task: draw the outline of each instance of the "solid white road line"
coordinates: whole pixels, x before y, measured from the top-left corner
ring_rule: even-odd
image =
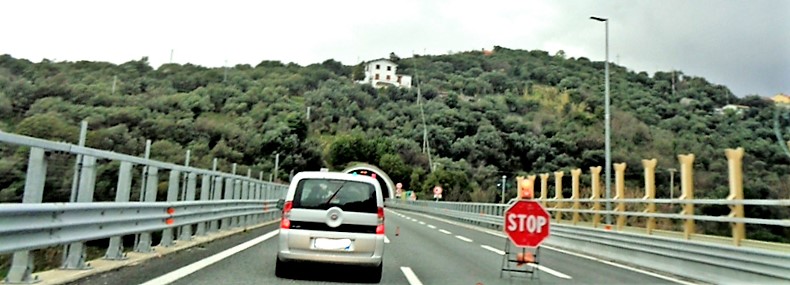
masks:
[[[423,284],[412,270],[410,267],[400,267],[401,270],[405,276],[410,285],[421,285]]]
[[[169,284],[178,280],[201,269],[211,265],[235,254],[261,243],[275,236],[279,233],[279,230],[274,230],[264,235],[241,244],[201,260],[178,269],[141,284],[142,285],[162,285]]]
[[[448,231],[443,229],[439,229],[439,232],[441,232],[445,234],[452,234],[452,233]]]
[[[694,285],[698,283],[694,283],[667,276],[661,275],[657,273],[651,272],[637,268],[604,260],[594,257],[576,253],[549,246],[543,245],[541,246],[555,251],[582,258],[599,262],[616,267],[628,270],[647,275],[672,282],[680,284],[689,285]]]
[[[456,235],[455,237],[461,240],[468,242],[472,242],[474,241],[470,239],[459,235]]]
[[[436,229],[436,227],[432,225],[428,224],[430,225],[427,225],[428,227],[432,229]]]
[[[481,247],[488,250],[498,254],[501,255],[505,255],[505,252],[490,246],[486,245],[481,245]]]
[[[541,265],[537,265],[532,263],[527,264],[532,267],[538,268],[539,270],[560,278],[567,279],[572,279],[572,277],[570,276],[557,271]]]
[[[384,242],[386,243],[390,243],[390,241],[385,234],[384,238]]]

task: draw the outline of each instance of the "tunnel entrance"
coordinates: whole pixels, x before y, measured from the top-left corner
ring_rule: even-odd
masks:
[[[382,194],[384,199],[388,199],[395,196],[395,185],[388,175],[384,171],[377,167],[373,165],[364,163],[353,164],[341,172],[351,174],[357,173],[355,174],[374,177],[379,183],[382,190]]]

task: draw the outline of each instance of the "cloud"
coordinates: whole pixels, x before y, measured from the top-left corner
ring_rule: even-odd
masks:
[[[501,46],[518,49],[543,49],[553,54],[560,49],[573,58],[583,56],[596,60],[604,60],[604,24],[588,20],[591,15],[610,18],[610,60],[637,71],[682,70],[685,74],[705,77],[712,82],[730,87],[736,95],[790,93],[790,23],[787,19],[790,2],[765,0],[749,1],[738,0],[726,1],[701,0],[633,1],[620,0],[598,1],[495,1],[404,0],[395,2],[345,1],[159,1],[90,1],[21,0],[4,2],[5,15],[0,20],[5,29],[0,52],[37,61],[43,58],[63,60],[95,60],[119,63],[148,56],[154,66],[168,62],[172,48],[175,62],[215,66],[242,63],[255,64],[265,59],[310,64],[332,58],[347,64],[354,64],[362,60],[387,56],[391,51],[405,58],[414,52],[436,54]]]

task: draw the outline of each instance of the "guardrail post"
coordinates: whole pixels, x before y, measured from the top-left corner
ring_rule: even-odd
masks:
[[[556,203],[554,208],[559,210],[563,208],[564,204],[563,202],[562,183],[562,177],[564,173],[563,171],[554,172],[555,178],[555,197]],[[562,220],[562,216],[563,212],[557,211],[555,214],[555,219],[558,224]]]
[[[28,162],[22,203],[41,203],[43,200],[43,195],[47,171],[47,162],[44,149],[35,147],[31,147]],[[11,266],[4,280],[7,283],[33,283],[41,281],[32,276],[34,269],[34,258],[30,251],[15,251],[12,258]]]
[[[601,216],[599,212],[601,209],[601,205],[599,201],[601,196],[600,173],[603,168],[599,166],[597,167],[590,167],[591,174],[591,178],[592,194],[591,198],[593,201],[593,206],[592,210],[596,213],[593,214],[593,227],[597,228],[601,220]]]
[[[678,158],[681,165],[681,186],[682,194],[679,200],[693,200],[694,196],[693,192],[694,188],[693,181],[693,162],[695,157],[694,154],[688,154],[686,155],[678,155]],[[694,203],[684,203],[683,208],[680,214],[688,217],[684,223],[684,238],[689,240],[695,232],[694,209]]]
[[[82,162],[78,193],[77,192],[76,202],[92,202],[95,187],[96,177],[96,157],[88,156],[84,156]],[[84,244],[83,242],[77,242],[66,245],[66,250],[64,253],[64,261],[61,269],[75,269],[77,270],[90,269],[89,265],[85,263],[86,256]]]
[[[187,181],[186,194],[183,201],[195,201],[195,195],[197,180],[197,173],[189,173],[187,176]],[[179,238],[179,240],[187,241],[192,239],[192,226],[190,223],[189,225],[185,225],[181,227],[181,232]]]
[[[247,200],[251,197],[249,197],[250,191],[250,182],[245,180],[246,181],[242,181],[241,186],[241,195],[240,199],[243,200]],[[251,221],[250,216],[241,216],[239,217],[241,226],[245,226],[249,225]]]
[[[133,164],[129,162],[122,161],[119,168],[119,173],[116,193],[115,202],[129,202],[131,188]],[[112,260],[119,260],[126,259],[126,256],[123,252],[122,236],[115,236],[110,238],[109,246],[103,259]]]
[[[541,193],[540,202],[544,207],[548,206],[546,204],[548,192],[548,183],[549,175],[548,173],[544,173],[539,175],[540,176],[541,184]]]
[[[728,160],[729,182],[730,193],[726,200],[735,201],[740,201],[744,200],[743,185],[742,160],[744,155],[744,149],[740,147],[736,149],[726,149],[725,153]],[[737,247],[741,245],[742,240],[746,238],[745,225],[742,221],[738,223],[731,223],[732,229],[733,244]],[[729,204],[731,211],[728,216],[732,218],[743,218],[745,217],[743,204]]]
[[[260,185],[258,181],[255,181],[251,182],[251,199],[260,201],[261,200],[262,200],[259,195],[260,195]],[[258,214],[254,214],[252,217],[253,219],[252,224],[257,224],[261,222],[262,218],[263,212],[262,212]],[[265,207],[268,205],[265,203],[263,203],[264,207],[264,212],[267,208]]]
[[[233,192],[232,200],[240,200],[241,198],[241,187],[242,181],[238,179],[234,179]],[[243,218],[236,216],[238,217],[232,217],[231,220],[231,228],[235,228],[240,226],[241,224],[241,219]]]
[[[580,209],[580,204],[579,181],[581,173],[581,169],[571,169],[572,179],[572,196],[573,204],[572,209],[574,210],[572,219],[572,223],[575,225],[577,224],[580,218],[580,213],[578,212]]]
[[[657,165],[657,159],[652,159],[648,160],[641,160],[644,168],[645,182],[645,195],[642,199],[649,202],[644,212],[650,214],[655,213],[656,206],[653,200],[655,199],[656,192],[655,181],[655,169]],[[652,232],[655,228],[656,222],[654,217],[647,217],[646,230],[647,234],[652,234]]]
[[[626,167],[626,163],[614,163],[615,172],[615,176],[616,196],[613,198],[616,200],[621,200],[625,198],[624,185],[624,174]],[[625,226],[627,217],[623,213],[626,207],[624,202],[618,202],[615,211],[620,213],[617,218],[616,225],[617,231],[621,230]]]
[[[233,178],[225,178],[225,189],[224,193],[223,200],[231,200],[233,197],[234,187],[234,183]],[[226,230],[230,228],[231,226],[231,218],[223,218],[221,221],[220,230]]]
[[[214,182],[213,193],[212,191],[213,197],[210,198],[217,201],[222,200],[223,186],[223,178],[220,176],[213,177]],[[220,220],[216,219],[210,221],[209,226],[209,232],[215,232],[219,231]]]
[[[167,202],[176,202],[178,198],[179,188],[180,175],[180,171],[176,170],[171,170],[169,176],[167,196]],[[174,243],[173,231],[173,227],[169,227],[163,230],[162,237],[159,246],[166,247],[172,246]]]
[[[202,175],[200,194],[199,198],[201,201],[205,201],[209,200],[211,189],[211,175]],[[206,234],[207,222],[200,222],[197,226],[196,232],[196,236],[202,236]]]
[[[144,195],[144,202],[155,202],[157,197],[158,187],[158,167],[148,166],[147,169],[147,173],[145,181],[146,184],[141,195]],[[135,248],[136,252],[144,253],[148,253],[153,251],[152,245],[152,241],[151,232],[140,233],[140,238]]]

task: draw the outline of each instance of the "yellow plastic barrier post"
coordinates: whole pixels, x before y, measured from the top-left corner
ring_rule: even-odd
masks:
[[[572,209],[574,210],[572,218],[572,222],[575,226],[577,224],[580,218],[580,213],[578,212],[580,208],[579,185],[579,181],[581,173],[581,169],[571,169],[572,179],[572,196],[571,198],[573,201]]]
[[[641,160],[644,168],[645,182],[645,195],[642,199],[648,202],[644,213],[655,213],[656,207],[654,201],[656,193],[655,180],[655,169],[657,165],[657,159],[652,159],[648,160]],[[647,234],[652,234],[652,232],[655,228],[656,222],[654,217],[647,217],[646,230]]]
[[[744,155],[744,148],[738,148],[736,149],[728,149],[724,151],[728,160],[730,195],[726,198],[731,201],[740,201],[744,200],[743,185],[742,160]],[[742,241],[746,236],[744,223],[740,222],[741,223],[731,223],[732,230],[733,244],[736,246],[740,246]],[[728,217],[737,218],[744,218],[744,204],[739,204],[733,205],[729,205],[731,212]]]
[[[590,167],[591,175],[592,195],[591,199],[594,201],[592,210],[596,213],[593,214],[593,227],[597,227],[600,223],[601,219],[601,216],[599,212],[601,209],[601,205],[599,201],[601,196],[600,173],[603,168],[599,166],[597,167]]]
[[[549,175],[548,173],[544,173],[539,175],[541,180],[541,194],[540,203],[545,207],[543,208],[547,207],[546,203],[547,199],[548,189],[548,183]]]
[[[616,195],[613,199],[620,200],[625,199],[624,186],[624,174],[626,167],[626,163],[615,163],[613,165],[615,169],[615,179]],[[619,202],[615,209],[616,212],[620,212],[622,214],[618,214],[616,225],[617,230],[620,231],[625,225],[627,216],[623,213],[626,208],[625,203]]]
[[[562,177],[564,173],[563,171],[554,172],[555,178],[555,199],[556,203],[555,205],[555,209],[562,209],[564,205],[563,201],[562,184]],[[562,219],[562,212],[558,210],[555,214],[555,219],[558,224]]]
[[[693,170],[694,154],[689,154],[685,155],[678,155],[678,158],[681,165],[681,186],[682,194],[679,200],[693,200],[694,196],[693,192],[694,188],[693,179]],[[689,240],[695,232],[694,209],[694,203],[684,203],[683,208],[680,214],[688,216],[684,223],[684,238]]]

